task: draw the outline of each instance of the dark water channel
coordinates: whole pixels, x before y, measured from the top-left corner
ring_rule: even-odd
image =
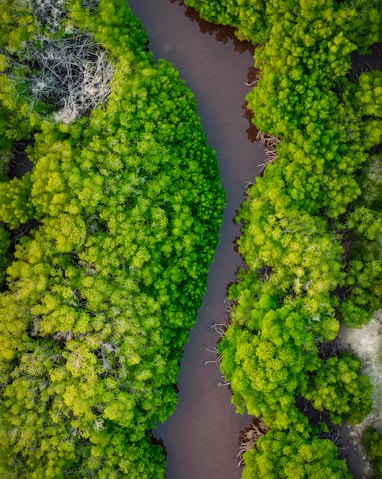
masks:
[[[234,239],[240,234],[239,226],[234,224],[233,219],[244,197],[244,185],[260,172],[264,157],[261,146],[251,141],[248,134],[249,124],[243,105],[245,96],[250,88],[244,84],[251,80],[253,57],[248,46],[232,41],[226,30],[217,29],[204,22],[198,22],[192,12],[177,1],[163,0],[127,0],[134,13],[142,22],[149,36],[149,47],[153,52],[156,59],[163,58],[172,62],[195,95],[200,116],[210,144],[217,152],[222,180],[227,199],[220,239],[209,274],[209,285],[195,326],[186,345],[178,379],[179,401],[177,410],[166,423],[157,427],[155,437],[162,439],[167,451],[167,479],[233,479],[241,477],[241,470],[237,468],[238,432],[249,424],[250,418],[236,414],[230,402],[230,393],[227,387],[218,387],[222,377],[215,362],[204,365],[206,361],[215,359],[216,355],[209,351],[215,347],[218,336],[210,325],[224,321],[226,287],[235,277],[235,273],[241,262],[239,255],[234,251]]]

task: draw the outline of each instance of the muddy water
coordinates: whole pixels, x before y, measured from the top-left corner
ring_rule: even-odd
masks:
[[[153,52],[156,59],[164,58],[172,62],[195,95],[200,116],[210,144],[217,152],[222,181],[227,197],[227,204],[224,215],[220,241],[209,274],[209,285],[195,326],[186,345],[178,379],[179,401],[177,411],[166,423],[157,427],[154,435],[163,441],[167,451],[167,479],[233,479],[242,477],[236,459],[239,431],[248,425],[250,418],[236,414],[230,402],[230,393],[227,387],[217,385],[222,379],[217,365],[213,363],[204,365],[206,361],[215,359],[216,355],[210,352],[215,346],[218,336],[210,326],[215,323],[221,323],[225,314],[224,300],[228,283],[234,280],[236,270],[241,264],[240,256],[234,251],[233,241],[239,234],[239,226],[234,224],[233,219],[243,199],[245,182],[252,180],[259,172],[264,159],[261,147],[250,140],[248,133],[249,125],[243,106],[245,96],[250,88],[244,84],[251,79],[253,60],[252,53],[246,46],[232,40],[226,30],[217,29],[204,22],[198,22],[192,12],[176,1],[164,0],[128,0],[129,4],[135,14],[142,22],[149,36],[149,47]]]

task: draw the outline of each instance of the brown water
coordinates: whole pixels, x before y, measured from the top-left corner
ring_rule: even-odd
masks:
[[[195,15],[178,2],[167,0],[127,0],[135,15],[140,18],[149,36],[149,47],[153,52],[156,59],[163,58],[172,62],[195,95],[200,116],[210,144],[217,152],[222,180],[227,197],[227,204],[224,214],[220,241],[209,274],[209,285],[195,326],[186,345],[178,379],[179,401],[177,410],[166,423],[157,427],[154,435],[163,441],[167,451],[167,479],[233,479],[241,477],[241,470],[237,468],[237,452],[239,431],[249,425],[250,417],[237,415],[230,401],[229,388],[217,386],[222,379],[218,365],[212,363],[204,365],[206,361],[215,359],[216,355],[208,351],[215,347],[218,336],[211,328],[211,324],[223,322],[225,313],[225,297],[227,284],[235,279],[235,273],[242,261],[235,251],[233,243],[241,230],[233,221],[237,210],[244,198],[244,185],[258,174],[265,159],[261,146],[250,140],[251,129],[243,105],[245,96],[249,89],[245,84],[253,74],[253,58],[249,47],[233,40],[229,30],[217,28],[205,22],[198,22]]]

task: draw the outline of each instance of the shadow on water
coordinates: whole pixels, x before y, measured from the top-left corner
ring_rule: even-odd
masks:
[[[234,28],[227,26],[214,24],[203,19],[202,20],[195,9],[191,7],[185,7],[183,0],[170,0],[171,3],[176,3],[185,8],[184,15],[192,21],[197,23],[202,34],[208,34],[215,37],[216,40],[223,43],[232,42],[235,51],[239,53],[250,52],[253,57],[254,52],[254,47],[249,41],[242,41],[237,38],[234,33]]]
[[[244,111],[243,117],[247,119],[249,126],[246,131],[249,141],[253,142],[257,141],[257,134],[259,130],[257,128],[253,122],[254,114],[247,106],[247,102],[245,101],[242,106],[242,107]]]
[[[249,52],[253,57],[255,48],[250,42],[239,40],[235,35],[233,27],[214,24],[201,18],[196,10],[191,7],[185,7],[183,0],[170,0],[171,3],[176,3],[185,8],[185,16],[198,24],[200,33],[213,36],[215,40],[224,44],[230,42],[234,47],[234,51],[240,54],[247,53]],[[253,112],[247,108],[247,102],[245,101],[242,106],[244,113],[244,117],[248,120],[249,124],[247,131],[248,139],[252,142],[256,142],[256,136],[258,131],[252,120],[254,116]],[[253,87],[257,82],[259,78],[259,70],[252,66],[248,69],[246,86]]]
[[[257,136],[258,130],[253,121],[254,116],[254,112],[248,108],[248,104],[245,100],[242,106],[244,112],[244,116],[247,120],[249,124],[248,130],[246,130],[249,141],[253,142],[257,141]],[[259,76],[260,71],[253,66],[248,69],[246,86],[253,88],[257,83],[260,77]]]

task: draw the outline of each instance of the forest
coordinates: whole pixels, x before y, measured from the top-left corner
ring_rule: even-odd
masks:
[[[151,432],[157,422],[163,422],[176,410],[176,382],[181,356],[207,284],[207,273],[217,242],[225,201],[215,152],[208,146],[193,96],[174,67],[164,60],[155,61],[147,46],[147,36],[124,0],[0,0],[0,358],[0,476],[8,479],[59,478],[164,478],[166,465],[162,447],[153,441]],[[331,434],[333,425],[358,424],[371,410],[372,383],[361,371],[361,360],[349,353],[335,349],[340,324],[360,329],[381,306],[382,71],[357,71],[352,68],[352,58],[379,49],[382,41],[382,0],[184,0],[210,22],[235,27],[237,37],[256,45],[254,62],[259,75],[246,99],[269,162],[250,187],[236,220],[243,226],[237,246],[245,264],[227,293],[231,313],[219,346],[221,370],[230,386],[236,411],[256,417],[254,440],[243,454],[243,479],[351,478]],[[381,478],[381,432],[368,428],[362,441]],[[28,159],[34,167],[22,174],[19,166]]]
[[[161,446],[153,442],[151,430],[174,412],[177,400],[176,381],[183,345],[193,324],[207,284],[207,269],[213,257],[225,201],[215,152],[209,147],[197,113],[195,99],[173,66],[163,60],[156,63],[147,48],[147,36],[124,0],[99,0],[15,1],[1,0],[0,47],[0,87],[1,169],[0,198],[1,291],[0,302],[0,478],[165,478],[165,460]],[[34,167],[22,175],[18,168],[28,159]]]
[[[339,351],[333,346],[341,323],[349,327],[360,327],[369,321],[374,311],[381,309],[381,198],[382,72],[378,70],[359,72],[352,70],[352,55],[369,53],[374,46],[380,48],[382,3],[378,1],[291,0],[287,1],[225,1],[185,0],[186,5],[196,8],[202,17],[212,22],[234,26],[237,37],[257,45],[254,56],[259,75],[247,97],[248,108],[252,110],[260,141],[264,144],[268,161],[263,173],[247,191],[247,197],[238,214],[237,221],[242,223],[242,234],[236,242],[246,265],[238,273],[236,282],[229,288],[230,312],[225,333],[219,344],[222,371],[232,390],[232,401],[239,413],[247,412],[261,421],[253,426],[256,438],[243,454],[244,467],[243,478],[351,478],[344,461],[338,458],[338,450],[330,439],[331,424],[358,424],[370,411],[372,386],[368,377],[360,374],[360,360],[349,353]],[[364,443],[380,472],[380,457],[378,431],[369,429],[365,434]]]

